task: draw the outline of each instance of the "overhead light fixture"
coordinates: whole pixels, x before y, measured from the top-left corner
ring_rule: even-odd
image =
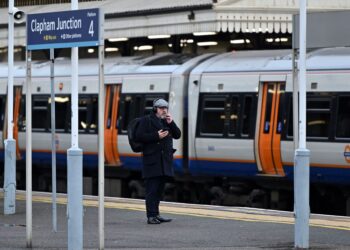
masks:
[[[230,43],[233,44],[242,44],[246,43],[249,44],[250,42],[250,40],[248,39],[233,39],[235,40],[230,40]]]
[[[170,38],[170,35],[149,35],[148,38],[151,39],[165,39]]]
[[[266,42],[270,43],[274,41],[274,39],[272,38],[266,38]]]
[[[172,44],[168,44],[168,47],[172,48],[170,47],[174,46]]]
[[[193,43],[195,41],[193,39],[189,39],[185,42],[189,43]]]
[[[95,52],[96,51],[92,48],[89,48],[88,50],[88,54],[89,52],[90,54]]]
[[[109,52],[115,52],[119,50],[118,48],[110,47],[104,49],[106,50],[104,51]]]
[[[108,41],[111,42],[117,42],[124,41],[128,41],[128,38],[109,38]]]
[[[198,42],[197,45],[200,46],[215,46],[219,43],[215,41],[207,41],[205,42]]]
[[[153,46],[149,45],[143,45],[138,47],[136,46],[135,45],[134,50],[138,51],[151,50],[153,49]]]
[[[205,36],[212,35],[216,35],[216,32],[194,32],[193,35],[196,36]]]
[[[283,37],[279,40],[282,42],[288,42],[288,38]]]

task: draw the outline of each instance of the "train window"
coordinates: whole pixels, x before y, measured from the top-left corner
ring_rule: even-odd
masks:
[[[253,97],[251,96],[245,96],[244,99],[243,108],[242,127],[242,136],[247,137],[249,136],[251,129],[251,121],[252,117]]]
[[[129,94],[122,97],[122,111],[119,120],[121,123],[121,129],[120,133],[125,134],[127,133],[127,129],[128,125],[133,119],[142,115],[141,110],[141,106],[142,100],[141,96],[137,95],[129,95]]]
[[[55,99],[55,108],[56,118],[60,118],[59,119],[55,119],[56,127],[56,131],[61,132],[70,130],[71,114],[71,110],[70,97],[68,96],[56,96]]]
[[[290,96],[289,100],[289,104],[288,121],[287,138],[292,138],[293,136],[293,98],[294,97]]]
[[[350,138],[350,111],[349,113],[350,107],[350,96],[340,96],[338,100],[338,111],[337,118],[336,133],[336,137],[341,138]]]
[[[237,131],[237,123],[239,116],[239,112],[238,114],[239,108],[239,100],[237,96],[233,96],[231,100],[230,106],[229,121],[229,134],[232,135],[236,135]]]
[[[25,112],[26,114],[26,96],[24,95],[22,95],[20,102],[20,107],[18,119],[18,130],[21,131],[25,131],[26,119]]]
[[[226,99],[225,97],[219,98],[220,97],[216,98],[208,97],[203,99],[203,106],[202,104],[203,110],[201,115],[200,126],[200,134],[203,135],[208,134],[219,135],[223,135],[224,131],[225,113],[225,103]]]
[[[167,100],[167,94],[154,94],[150,95],[140,94],[125,94],[127,95],[122,95],[121,99],[121,103],[119,111],[118,126],[118,133],[122,134],[126,134],[128,125],[134,118],[142,116],[148,114],[152,111],[153,105],[153,100],[157,98],[163,98]]]
[[[88,120],[87,122],[88,110],[88,106],[90,102],[89,98],[87,97],[80,97],[78,101],[78,106],[79,112],[78,116],[79,120],[78,126],[80,131],[86,131],[89,127]]]
[[[97,133],[98,125],[98,97],[94,95],[94,96],[91,97],[90,108],[89,107],[90,112],[88,112],[88,126],[89,132]]]
[[[310,96],[307,100],[307,137],[328,138],[329,133],[330,121],[330,107],[331,105],[330,98],[314,98]]]
[[[37,95],[33,95],[32,104],[32,127],[33,131],[42,131],[47,129],[48,125],[47,123],[48,119],[48,105],[49,97],[47,96]],[[60,119],[55,119],[58,120]]]
[[[6,97],[4,96],[0,96],[0,130],[4,129],[3,128],[4,119],[5,115],[5,107]]]
[[[155,98],[146,98],[145,101],[145,105],[144,112],[145,116],[146,114],[150,114],[153,108],[153,102]]]

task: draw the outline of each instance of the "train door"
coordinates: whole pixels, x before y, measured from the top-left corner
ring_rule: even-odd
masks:
[[[284,98],[285,87],[285,83],[277,83],[269,82],[267,83],[263,83],[260,92],[261,97],[260,108],[261,106],[260,115],[260,121],[256,138],[257,143],[255,144],[257,147],[256,153],[257,153],[259,169],[265,174],[284,176],[284,174],[281,157],[281,135],[283,123],[281,112],[281,99]]]
[[[105,103],[104,130],[105,142],[104,140],[105,156],[105,160],[107,165],[120,166],[120,160],[117,142],[117,138],[118,134],[117,125],[118,110],[120,95],[121,85],[106,85],[106,89],[105,91],[106,95]]]
[[[18,120],[20,113],[20,109],[22,94],[22,86],[15,86],[14,89],[14,99],[13,118],[13,124],[14,122],[13,131],[13,137],[16,142],[16,159],[19,160],[21,159],[21,154],[19,146],[18,133]],[[6,139],[8,135],[7,134],[7,118],[8,120],[7,111],[8,110],[7,103],[7,99],[5,98],[6,105],[5,111],[4,111],[6,115],[3,123],[3,139]]]

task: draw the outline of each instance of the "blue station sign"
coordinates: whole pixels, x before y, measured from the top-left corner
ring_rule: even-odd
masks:
[[[83,47],[92,46],[97,46],[104,42],[100,35],[99,28],[102,23],[100,19],[101,17],[100,10],[96,8],[94,9],[85,9],[68,11],[45,13],[27,15],[27,50],[34,50],[56,48]]]

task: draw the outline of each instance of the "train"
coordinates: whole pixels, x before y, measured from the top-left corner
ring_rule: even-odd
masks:
[[[293,174],[296,126],[293,117],[293,63],[291,50],[234,51],[218,54],[193,55],[162,53],[146,57],[141,56],[106,58],[104,67],[105,81],[105,111],[104,120],[106,183],[106,194],[134,197],[143,197],[144,193],[140,171],[142,167],[140,153],[134,153],[128,144],[127,129],[129,121],[151,112],[154,98],[163,98],[169,101],[169,111],[183,133],[182,139],[174,141],[174,159],[175,179],[167,184],[166,196],[179,201],[208,202],[212,204],[247,205],[260,207],[293,209]],[[307,54],[307,134],[307,147],[310,151],[311,210],[323,212],[330,203],[344,214],[350,214],[350,47],[314,49]],[[96,193],[97,183],[98,59],[79,59],[79,146],[83,151],[84,192]],[[33,174],[38,186],[50,189],[51,164],[50,85],[50,61],[33,61],[32,66],[32,92]],[[58,176],[63,176],[58,189],[65,189],[66,160],[67,150],[70,146],[70,97],[70,58],[56,58],[55,65],[56,141]],[[25,144],[25,109],[26,71],[25,62],[16,62],[14,73],[14,135],[16,142],[16,154],[18,162],[18,179],[24,178]],[[6,137],[7,64],[0,64],[0,138],[0,161],[4,160],[3,141]]]

